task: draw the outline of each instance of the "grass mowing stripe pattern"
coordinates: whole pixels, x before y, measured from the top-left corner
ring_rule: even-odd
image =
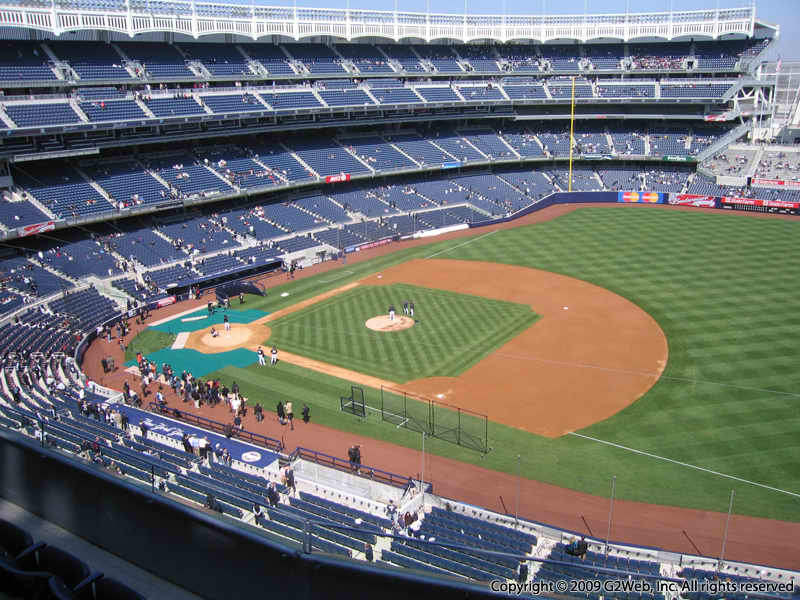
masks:
[[[270,323],[272,335],[268,342],[288,351],[385,379],[400,382],[431,376],[456,376],[532,324],[537,316],[528,306],[502,301],[402,284],[386,286],[360,286]],[[405,299],[412,299],[416,306],[416,325],[410,329],[388,333],[369,330],[363,325],[367,319],[387,312],[389,304],[394,304],[399,312]]]
[[[668,336],[670,358],[663,377],[643,398],[615,416],[580,433],[790,491],[800,492],[800,413],[797,409],[800,390],[800,293],[800,260],[796,247],[798,223],[724,213],[708,214],[628,207],[584,208],[549,222],[503,231],[458,248],[452,247],[464,240],[448,240],[353,266],[355,279],[400,261],[454,248],[438,258],[487,260],[534,267],[570,275],[612,290],[638,304],[655,318]],[[797,521],[800,517],[800,503],[796,498],[748,486],[572,436],[551,440],[489,423],[491,453],[481,460],[476,453],[436,440],[426,441],[426,450],[516,475],[516,454],[522,454],[520,469],[523,476],[608,497],[610,476],[617,476],[617,495],[620,499],[725,511],[732,486],[736,488],[736,513]],[[418,449],[420,436],[369,420],[364,424],[338,411],[338,397],[349,383],[282,364],[266,377],[259,375],[256,369],[224,369],[223,380],[248,376],[246,384],[252,397],[309,402],[316,422]],[[302,280],[308,296],[325,290],[316,277]],[[289,298],[288,304],[300,301],[300,290]],[[333,288],[348,282],[344,279],[329,285]],[[266,300],[280,306],[274,295]]]

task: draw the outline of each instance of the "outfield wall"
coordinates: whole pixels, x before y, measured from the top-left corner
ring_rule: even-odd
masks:
[[[649,192],[587,192],[556,192],[516,212],[504,217],[470,224],[470,227],[479,227],[512,221],[518,218],[557,204],[590,203],[658,204],[704,208],[710,208],[792,215],[800,215],[800,202],[711,196],[677,193]]]

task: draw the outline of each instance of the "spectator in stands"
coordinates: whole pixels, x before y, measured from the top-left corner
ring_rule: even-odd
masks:
[[[517,578],[519,583],[523,583],[527,581],[529,569],[528,570],[528,565],[526,561],[521,561],[518,568]]]
[[[372,562],[374,557],[373,552],[372,546],[368,543],[365,543],[365,557],[367,561],[368,562]]]
[[[567,554],[583,559],[584,559],[588,551],[588,544],[583,536],[579,540],[575,540],[568,545],[565,550]]]
[[[292,495],[296,494],[296,485],[293,470],[289,465],[284,470],[283,481],[284,485],[288,488],[287,494]]]
[[[280,496],[275,486],[274,482],[269,482],[267,489],[267,498],[271,506],[277,506],[280,500]]]
[[[393,521],[397,512],[397,507],[394,503],[393,499],[390,499],[386,507],[385,511],[388,518]]]

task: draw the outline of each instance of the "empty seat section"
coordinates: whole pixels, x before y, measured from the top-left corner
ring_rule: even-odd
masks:
[[[147,228],[142,228],[127,233],[121,232],[114,234],[108,238],[107,242],[112,249],[125,258],[133,259],[147,267],[153,267],[163,263],[180,259],[183,255],[174,249],[173,245]]]
[[[318,93],[329,106],[352,106],[375,105],[374,101],[363,91],[358,88],[353,90],[323,90]]]
[[[492,46],[487,46],[467,44],[455,47],[455,50],[461,58],[466,59],[474,72],[481,72],[496,73],[500,71],[496,57]]]
[[[166,198],[168,190],[158,181],[145,171],[141,165],[132,161],[123,161],[115,163],[104,163],[91,167],[85,167],[85,172],[107,191],[113,202],[117,203],[122,202],[128,207],[161,202]]]
[[[321,176],[325,176],[343,173],[354,173],[369,172],[368,168],[361,163],[344,149],[338,146],[332,146],[328,140],[308,139],[290,140],[291,147],[302,160]]]
[[[90,102],[81,102],[80,107],[90,120],[95,122],[102,121],[120,121],[144,119],[150,118],[145,114],[135,101],[131,100],[121,100],[107,101],[101,100]]]
[[[51,62],[48,56],[38,43],[16,40],[12,41],[4,41],[0,43],[0,80],[4,81],[43,80],[55,80],[56,76],[51,66]]]
[[[317,74],[325,74],[342,73],[346,72],[341,64],[341,60],[329,46],[317,44],[293,43],[287,43],[282,46],[296,59],[302,62],[308,69],[310,73]]]
[[[389,170],[403,168],[411,168],[417,166],[412,161],[398,151],[393,148],[384,140],[378,137],[360,137],[358,138],[339,138],[339,142],[346,147],[374,169],[379,170]]]
[[[188,155],[179,155],[162,159],[155,159],[147,165],[156,170],[159,176],[165,180],[182,194],[186,196],[199,195],[212,195],[222,193],[233,192],[232,188],[221,179],[204,166],[197,164],[194,158]]]
[[[301,91],[299,92],[288,92],[268,93],[262,92],[258,94],[274,109],[279,110],[302,108],[317,108],[323,106],[312,92],[308,91]]]
[[[63,218],[110,211],[112,207],[105,198],[82,178],[80,174],[68,165],[55,163],[48,166],[47,171],[37,170],[35,176],[28,173],[27,169],[18,168],[13,171],[16,183],[24,188],[35,198],[58,216]]]
[[[183,57],[175,47],[167,43],[133,42],[119,42],[118,45],[129,59],[138,62],[144,70],[143,75],[150,78],[186,78],[191,79],[197,77],[188,68]]]
[[[428,140],[415,133],[408,133],[406,134],[386,134],[384,138],[398,147],[406,154],[421,164],[438,164],[453,161],[454,158]]]
[[[440,87],[416,87],[416,92],[422,96],[427,102],[461,102],[461,98],[449,87]]]
[[[205,95],[200,97],[201,101],[215,113],[223,114],[228,113],[258,112],[270,110],[256,98],[257,97],[249,93],[240,94]]]
[[[195,60],[201,62],[206,69],[215,77],[233,77],[252,74],[246,58],[237,50],[236,46],[230,44],[198,43],[187,43],[179,45],[189,60]]]
[[[397,62],[404,71],[411,72],[425,72],[425,69],[419,61],[419,59],[410,46],[400,44],[390,45],[379,45],[378,48],[384,52],[389,58]]]
[[[270,74],[277,75],[294,75],[295,73],[290,64],[288,56],[282,51],[280,47],[270,43],[252,44],[246,44],[242,46],[247,54],[252,58],[260,63],[267,69]]]
[[[440,130],[431,136],[433,141],[456,159],[464,162],[485,160],[485,157],[471,146],[459,135],[453,132],[445,130]]]
[[[45,214],[30,202],[26,201],[18,201],[10,202],[3,199],[0,202],[0,223],[7,228],[11,229],[25,226],[25,225],[45,222],[50,220],[50,217]]]
[[[58,58],[66,61],[78,75],[81,80],[105,79],[112,80],[131,80],[132,77],[123,64],[124,60],[112,45],[104,42],[77,42],[67,41],[61,42],[51,41],[47,43]]]
[[[33,103],[6,105],[5,110],[11,119],[20,127],[39,127],[53,125],[78,124],[82,121],[69,104],[65,102],[55,103],[45,103],[37,102]]]
[[[158,97],[154,98],[146,99],[143,101],[156,117],[166,117],[196,115],[202,115],[206,113],[202,106],[192,97]]]
[[[387,59],[376,47],[370,44],[340,44],[335,47],[337,52],[346,59],[351,61],[361,73],[390,73],[394,72]]]
[[[494,130],[462,130],[458,132],[468,140],[484,154],[490,159],[500,159],[517,158],[513,151],[509,148],[497,134]]]
[[[422,103],[423,101],[412,89],[406,88],[374,88],[370,90],[373,97],[377,99],[380,104],[395,104]]]
[[[450,73],[461,73],[463,70],[457,61],[457,58],[451,47],[439,45],[418,45],[413,47],[419,56],[428,61],[434,68],[435,72]]]
[[[279,144],[263,144],[250,146],[253,153],[253,158],[273,170],[278,172],[281,176],[289,181],[301,181],[310,178],[316,178],[316,175],[308,171],[308,169],[295,159],[289,151]]]
[[[487,85],[475,86],[458,86],[458,90],[462,97],[467,101],[498,100],[506,100],[499,88],[491,84]]]

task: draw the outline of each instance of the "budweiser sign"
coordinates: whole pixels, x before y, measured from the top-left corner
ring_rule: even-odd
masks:
[[[755,185],[768,186],[773,186],[794,189],[800,189],[800,182],[796,181],[791,181],[772,179],[753,178],[751,183]]]
[[[327,183],[332,183],[345,182],[350,181],[351,177],[351,173],[341,173],[339,174],[326,176],[325,181]]]
[[[44,232],[53,230],[55,227],[55,221],[48,221],[40,223],[27,225],[23,227],[18,228],[18,235],[22,237],[39,234]]]

